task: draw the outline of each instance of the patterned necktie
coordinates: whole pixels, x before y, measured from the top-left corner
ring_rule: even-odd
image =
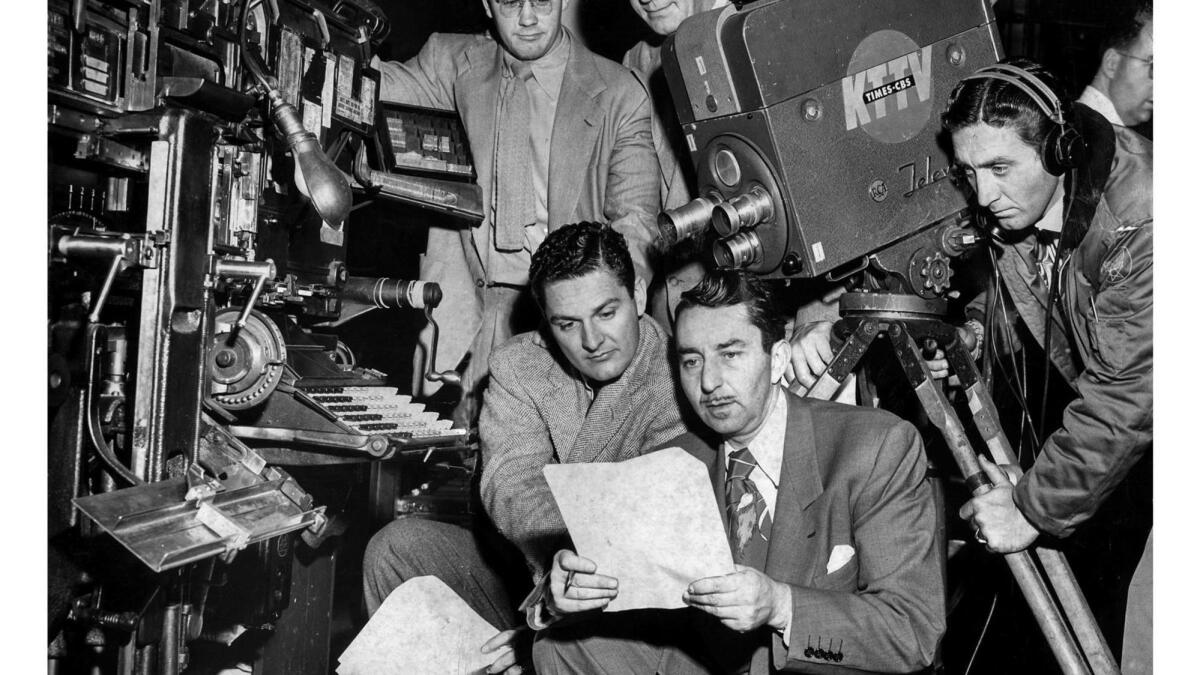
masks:
[[[533,76],[530,64],[521,61],[511,62],[512,76],[504,78],[497,107],[493,178],[495,214],[495,247],[500,250],[518,250],[524,247],[525,237],[524,228],[536,220],[533,194],[531,141],[530,136],[530,103],[526,82]]]
[[[747,447],[730,453],[725,489],[729,540],[735,563],[752,566],[761,566],[765,561],[768,535],[771,527],[771,516],[766,511],[765,501],[749,475],[758,464]]]

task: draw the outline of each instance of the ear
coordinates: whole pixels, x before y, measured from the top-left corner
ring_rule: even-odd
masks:
[[[635,276],[633,296],[639,318],[645,314],[647,302],[647,293],[646,282],[639,276]]]
[[[481,0],[484,9],[487,16],[488,16],[489,20],[493,20],[493,15],[490,4],[490,0]]]
[[[791,361],[791,345],[788,340],[784,339],[778,341],[772,345],[770,354],[771,356],[771,378],[772,384],[780,384],[783,380],[787,367]]]
[[[1114,78],[1121,63],[1122,55],[1112,48],[1105,50],[1101,60],[1100,71],[1110,80]]]

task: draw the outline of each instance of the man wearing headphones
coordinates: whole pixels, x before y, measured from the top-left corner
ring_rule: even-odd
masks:
[[[1065,108],[1056,80],[1038,64],[1015,58],[982,69],[964,79],[953,91],[941,122],[951,138],[955,160],[994,233],[994,263],[1003,287],[1000,299],[1010,319],[1018,315],[1077,397],[1064,409],[1061,427],[1044,439],[1037,460],[1021,478],[981,460],[995,489],[966,503],[959,514],[974,525],[977,539],[993,552],[1004,553],[1026,549],[1041,534],[1065,538],[1091,517],[1152,445],[1152,241],[1153,221],[1151,144],[1136,133],[1110,124],[1096,112],[1080,104]],[[1128,628],[1149,627],[1128,613],[1124,672],[1139,672],[1130,659],[1148,659],[1149,635],[1131,638]],[[1149,608],[1150,597],[1138,598],[1138,576],[1150,571],[1146,554],[1130,588],[1129,609]]]

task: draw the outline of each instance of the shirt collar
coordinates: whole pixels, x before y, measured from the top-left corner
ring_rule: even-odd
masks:
[[[1055,192],[1051,200],[1051,204],[1041,219],[1033,226],[1039,231],[1055,233],[1061,233],[1063,226],[1063,181],[1060,179]]]
[[[1077,101],[1085,105],[1099,113],[1103,116],[1112,124],[1118,126],[1125,126],[1117,112],[1111,100],[1103,93],[1091,85],[1087,85]]]
[[[772,407],[758,432],[748,444],[758,466],[775,486],[779,484],[787,426],[787,398],[781,386],[773,386],[773,397],[769,403]],[[724,460],[728,469],[729,453],[737,449],[729,442],[722,443]]]
[[[572,39],[569,31],[563,27],[556,42],[542,57],[528,63],[534,80],[543,91],[553,100],[557,100],[566,66],[571,50]],[[506,51],[502,50],[505,66],[505,75],[512,77],[512,66],[516,59]]]

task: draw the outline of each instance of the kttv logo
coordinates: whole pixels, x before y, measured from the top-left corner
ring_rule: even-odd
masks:
[[[845,112],[846,130],[852,130],[861,125],[867,125],[888,116],[889,107],[896,111],[905,110],[909,105],[909,95],[915,95],[918,102],[927,102],[930,96],[931,73],[930,69],[932,46],[927,46],[922,49],[843,78],[842,85]],[[889,106],[889,100],[895,101]]]
[[[887,143],[901,143],[919,135],[932,118],[933,78],[933,45],[921,46],[906,34],[895,30],[885,29],[871,34],[858,44],[847,66],[842,82],[845,128],[848,132],[859,128],[876,141]]]

